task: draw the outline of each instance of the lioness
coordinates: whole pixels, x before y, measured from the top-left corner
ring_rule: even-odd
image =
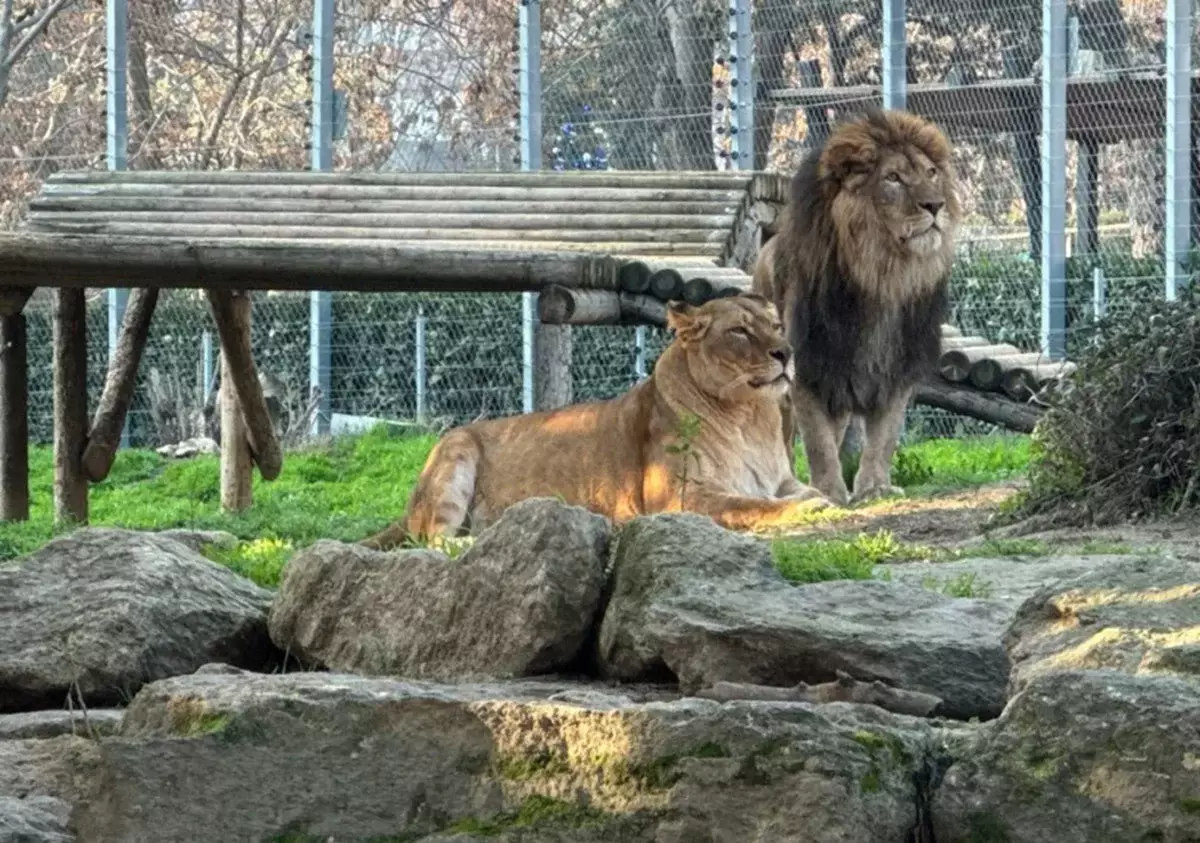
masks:
[[[776,235],[760,251],[754,271],[754,291],[773,299],[788,328],[788,337],[796,358],[796,374],[790,410],[785,407],[785,435],[790,443],[793,433],[792,411],[804,442],[814,487],[839,504],[849,498],[838,453],[851,415],[864,418],[865,441],[853,487],[856,501],[902,491],[891,486],[891,463],[915,387],[933,372],[940,349],[941,324],[945,315],[956,230],[961,219],[949,142],[937,126],[908,112],[874,110],[836,127],[824,144],[803,162],[793,180],[791,197]]]
[[[650,377],[619,398],[557,410],[473,423],[448,432],[431,452],[410,501],[403,526],[396,525],[364,542],[380,549],[394,546],[404,539],[456,534],[465,524],[476,531],[497,518],[509,506],[529,497],[559,497],[567,503],[586,507],[620,523],[641,514],[685,510],[703,513],[728,528],[750,528],[785,523],[829,504],[814,490],[796,481],[782,434],[780,402],[792,379],[793,365],[776,308],[762,296],[749,294],[712,301],[698,307],[672,303],[667,321],[676,336],[659,358]],[[680,442],[688,413],[701,420],[690,441]]]

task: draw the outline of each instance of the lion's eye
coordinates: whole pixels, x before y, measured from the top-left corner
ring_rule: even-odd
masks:
[[[936,167],[930,167],[927,172],[929,177],[935,177],[938,175],[938,171]]]
[[[901,179],[898,173],[892,172],[894,173],[889,173],[886,177],[886,181],[893,183],[900,183]]]
[[[742,327],[733,327],[730,332],[731,334],[745,338],[749,339],[750,335],[748,330]]]

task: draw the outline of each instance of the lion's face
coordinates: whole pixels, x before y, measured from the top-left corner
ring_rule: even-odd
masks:
[[[870,239],[872,246],[885,239],[892,251],[919,260],[944,256],[949,259],[960,215],[949,143],[937,127],[917,116],[901,112],[875,113],[840,127],[829,139],[822,155],[821,166],[827,190],[832,193],[831,209],[839,237],[849,244]]]
[[[782,324],[774,305],[760,295],[745,294],[711,301],[699,307],[674,302],[668,308],[668,326],[673,329],[686,354],[690,373],[697,386],[709,396],[728,402],[750,402],[766,396],[778,401],[787,392],[794,376],[794,365],[790,347],[784,336]]]

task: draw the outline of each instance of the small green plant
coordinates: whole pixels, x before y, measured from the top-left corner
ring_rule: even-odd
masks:
[[[210,545],[203,548],[204,555],[211,560],[224,566],[264,587],[277,588],[281,580],[283,568],[295,550],[291,542],[273,537],[268,537],[245,541],[239,541],[233,548],[226,548]]]
[[[941,559],[945,553],[932,548],[900,543],[891,532],[879,531],[871,534],[863,533],[853,538],[825,539],[802,539],[780,538],[772,543],[772,552],[776,567],[784,578],[796,583],[808,583],[844,579],[869,579],[878,577],[875,568],[879,563],[909,560]]]
[[[695,459],[698,465],[699,457],[692,450],[693,443],[700,430],[702,422],[699,416],[691,412],[685,412],[678,419],[676,429],[676,441],[665,447],[666,453],[681,456],[681,467],[676,476],[681,482],[679,497],[681,509],[685,507],[688,473],[689,459]]]
[[[972,572],[966,572],[942,581],[933,576],[928,576],[922,579],[922,586],[927,589],[938,592],[950,597],[959,598],[985,598],[991,595],[992,591],[990,584],[977,579],[977,575]]]

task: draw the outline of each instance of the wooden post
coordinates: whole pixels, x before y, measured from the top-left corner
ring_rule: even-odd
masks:
[[[0,521],[24,521],[29,519],[28,447],[28,401],[27,338],[25,318],[21,310],[31,291],[21,291],[8,296],[0,289],[0,403],[3,407],[0,417]]]
[[[245,429],[244,439],[248,439],[253,459],[265,480],[274,480],[282,468],[282,454],[253,360],[251,344],[251,302],[246,293],[208,289],[207,293],[220,337],[223,355],[222,372],[222,393],[236,393]],[[228,408],[222,404],[222,440],[233,442],[232,428],[225,428],[224,411]]]
[[[228,355],[222,352],[221,359],[220,419],[221,427],[220,466],[220,484],[221,504],[222,510],[234,512],[249,508],[252,503],[252,459],[246,433],[246,428],[238,398],[238,391],[232,387],[233,379]],[[238,296],[246,302],[248,310],[249,299],[244,296]]]
[[[83,464],[88,477],[92,482],[99,482],[107,476],[113,464],[134,392],[139,363],[145,347],[158,295],[157,288],[138,288],[132,292],[127,305],[119,338],[112,358],[109,362],[105,386],[97,408],[83,458]]]
[[[81,289],[56,289],[53,316],[53,391],[54,423],[53,446],[55,471],[54,498],[56,522],[86,523],[88,518],[88,486],[82,463],[88,426],[87,403],[87,348],[85,291]]]
[[[572,338],[570,325],[557,325],[539,324],[535,336],[535,362],[534,371],[535,409],[540,410],[557,409],[571,404],[573,400],[571,369],[572,355]]]

